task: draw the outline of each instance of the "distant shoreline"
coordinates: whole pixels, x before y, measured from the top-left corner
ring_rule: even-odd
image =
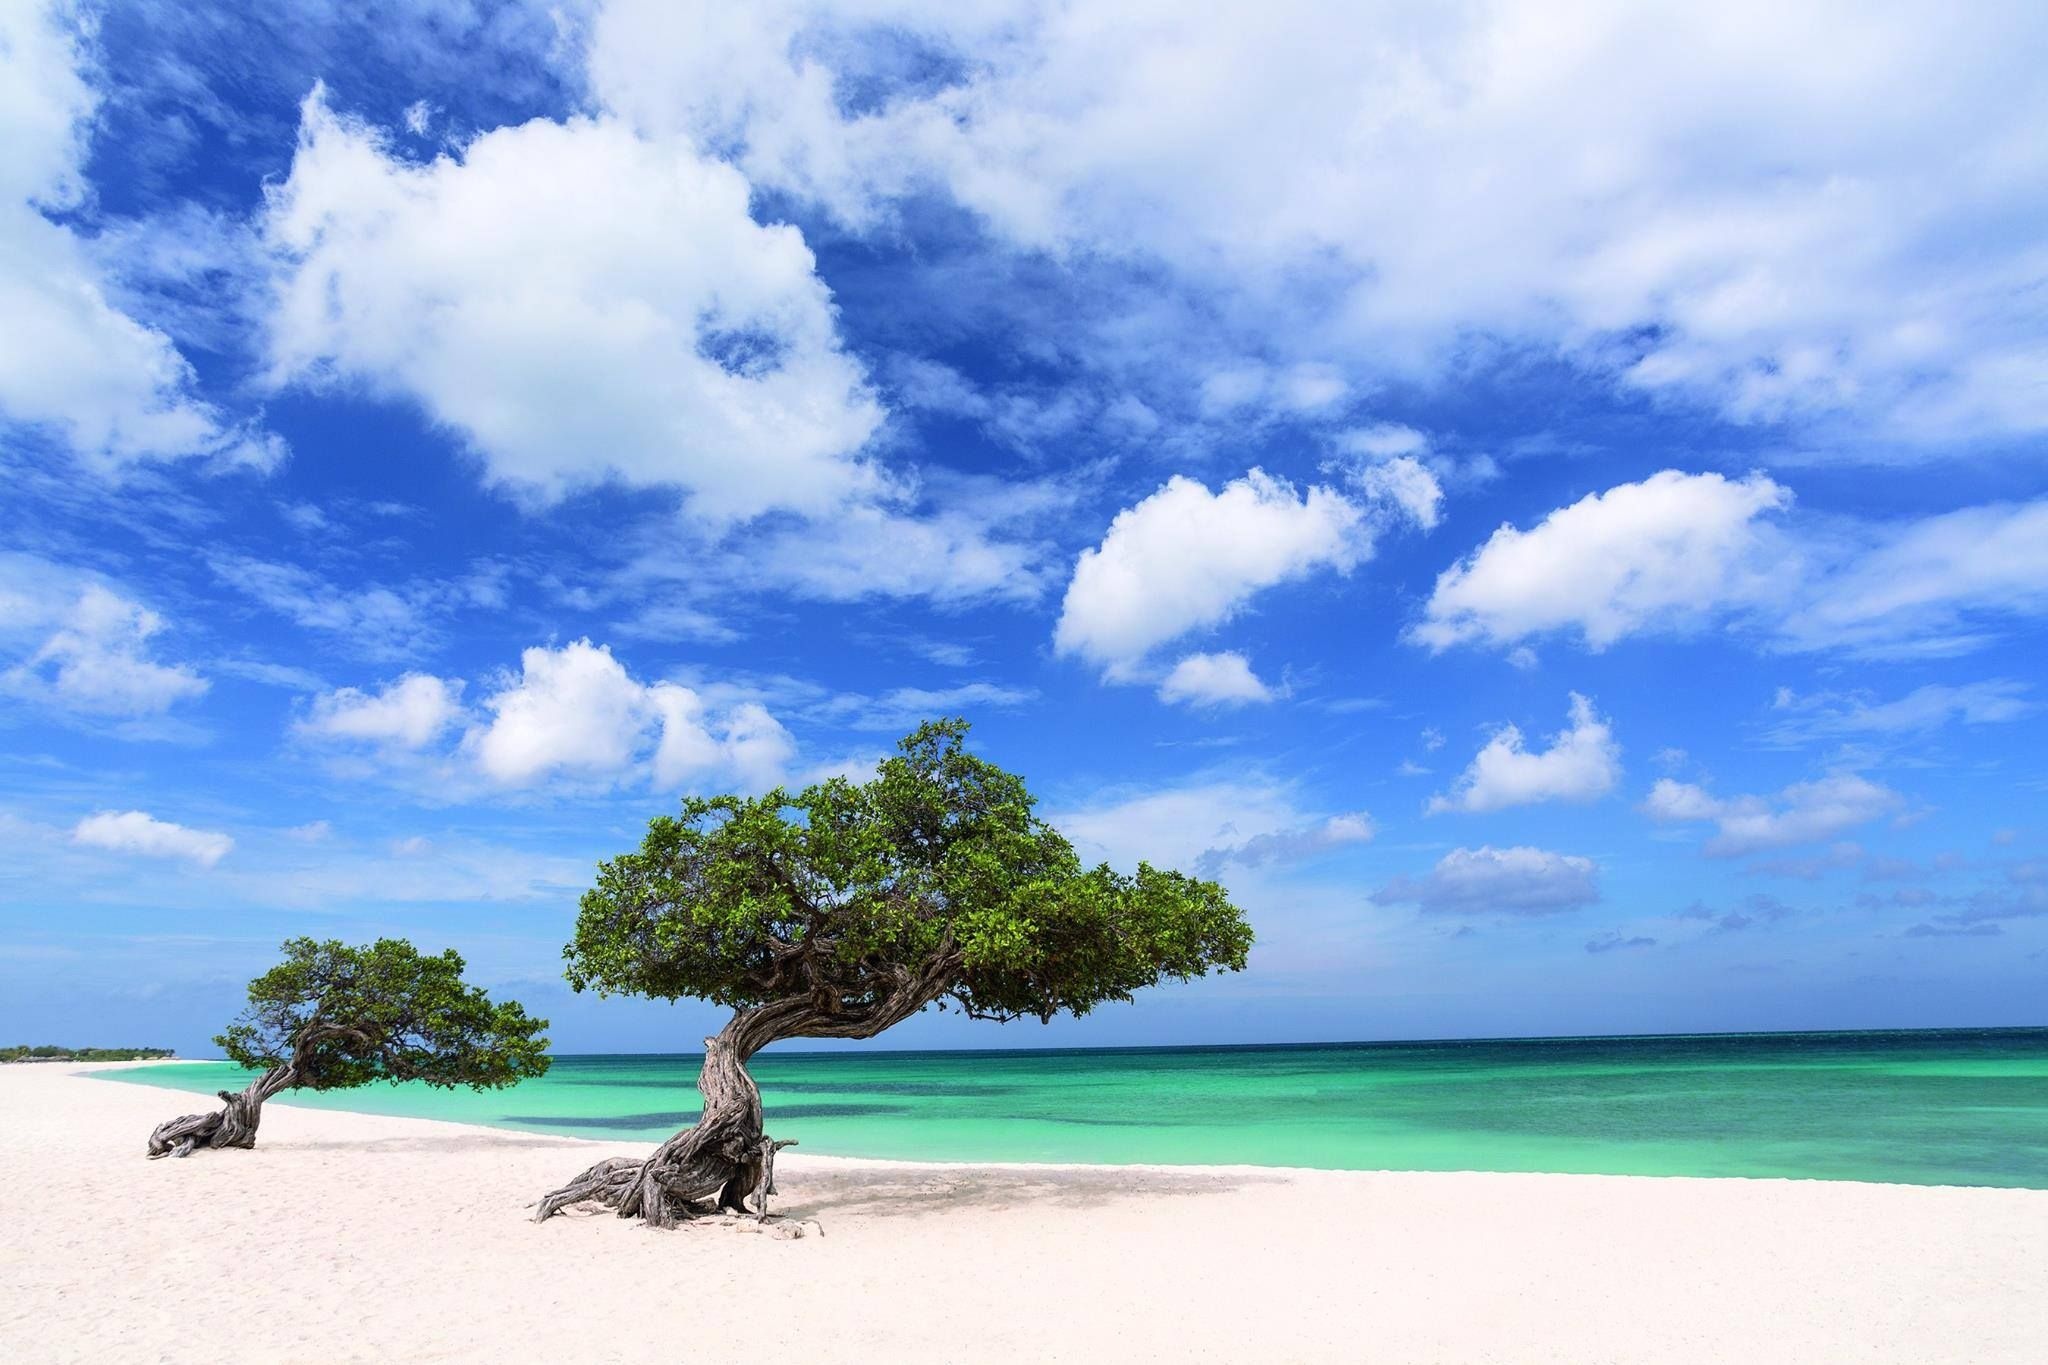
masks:
[[[0,1048],[0,1064],[37,1064],[48,1063],[85,1064],[105,1062],[135,1062],[142,1063],[179,1060],[175,1049],[146,1047],[68,1048],[47,1045],[23,1046]]]

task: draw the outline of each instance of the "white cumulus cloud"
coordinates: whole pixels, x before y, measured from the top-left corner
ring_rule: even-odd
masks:
[[[744,702],[720,709],[712,707],[693,689],[669,682],[644,683],[632,677],[607,648],[582,639],[560,648],[535,647],[522,651],[520,671],[481,701],[486,714],[464,734],[461,751],[487,779],[504,786],[524,787],[554,776],[609,782],[644,773],[659,786],[671,788],[717,773],[731,773],[755,785],[771,784],[794,753],[794,742],[778,721],[758,703]]]
[[[1483,812],[1551,800],[1590,801],[1612,790],[1621,776],[1620,748],[1607,721],[1598,715],[1587,696],[1570,694],[1570,727],[1553,737],[1550,749],[1529,751],[1519,728],[1509,725],[1494,734],[1469,765],[1449,795],[1434,796],[1427,807],[1432,814],[1447,811]]]
[[[660,720],[660,740],[653,759],[652,777],[659,787],[678,788],[713,772],[730,772],[751,788],[764,788],[781,780],[797,748],[782,724],[758,702],[741,702],[714,714],[694,690],[671,684],[657,684],[647,689],[646,700]]]
[[[1764,648],[1783,651],[1845,650],[1874,657],[1939,657],[1963,653],[1989,642],[2003,623],[2048,615],[2048,500],[1992,504],[1891,521],[1787,519],[1791,491],[1759,473],[1740,480],[1668,470],[1585,497],[1548,514],[1526,531],[1508,524],[1440,576],[1410,639],[1436,651],[1467,642],[1501,647],[1519,658],[1529,639],[1572,632],[1597,651],[1629,635],[1696,631],[1709,626],[1733,627]]]
[[[1086,549],[1078,556],[1055,632],[1056,652],[1083,656],[1114,677],[1128,676],[1151,650],[1189,632],[1229,620],[1260,591],[1324,568],[1345,572],[1372,553],[1363,509],[1332,488],[1317,485],[1300,494],[1287,482],[1255,469],[1213,493],[1200,482],[1181,476],[1116,516],[1099,547]]]
[[[71,837],[75,844],[124,854],[185,860],[211,869],[234,848],[234,841],[228,834],[195,829],[156,818],[144,811],[104,811],[85,817],[75,826]]]
[[[587,639],[521,651],[519,667],[489,679],[473,705],[463,703],[464,682],[411,672],[375,691],[346,687],[318,695],[294,730],[302,739],[328,747],[337,772],[350,776],[391,775],[446,797],[556,787],[579,791],[634,785],[668,791],[728,781],[759,791],[786,779],[797,745],[787,729],[764,704],[727,686],[700,690],[674,682],[636,678],[610,650]]]
[[[520,672],[481,702],[489,717],[466,734],[463,747],[484,774],[505,785],[526,785],[554,772],[611,778],[633,766],[644,745],[650,724],[664,717],[645,685],[631,677],[610,651],[584,640],[560,648],[534,647],[522,651]],[[688,726],[687,711],[676,705],[669,713]]]
[[[539,120],[482,134],[460,152],[422,164],[398,158],[378,131],[334,114],[318,89],[304,103],[299,144],[289,177],[273,191],[264,229],[279,268],[269,327],[273,377],[280,382],[349,378],[421,403],[435,420],[460,433],[496,479],[546,498],[610,478],[689,489],[694,510],[710,519],[743,518],[775,507],[820,514],[878,486],[875,471],[858,456],[882,419],[860,367],[840,347],[831,300],[798,229],[755,222],[744,176],[680,140],[650,141],[618,119]]]
[[[1413,638],[1435,650],[1470,641],[1506,646],[1548,632],[1574,630],[1595,650],[1639,630],[1696,627],[1733,603],[1754,602],[1783,588],[1769,574],[1776,544],[1758,519],[1790,505],[1791,493],[1762,474],[1735,481],[1714,473],[1691,475],[1668,469],[1640,482],[1622,484],[1552,512],[1528,531],[1502,525],[1479,549],[1440,575]]]
[[[410,672],[373,694],[347,686],[318,696],[297,728],[301,734],[330,739],[356,740],[418,749],[434,741],[460,719],[463,682]]]
[[[1158,688],[1159,699],[1170,703],[1183,702],[1196,705],[1231,706],[1272,701],[1277,694],[1254,674],[1247,658],[1239,652],[1192,653],[1181,659],[1167,675]]]

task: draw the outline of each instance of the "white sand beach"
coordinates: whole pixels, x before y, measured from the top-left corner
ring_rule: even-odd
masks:
[[[147,1162],[142,1140],[156,1121],[200,1107],[199,1097],[86,1077],[79,1066],[0,1066],[0,1359],[11,1361],[1102,1361],[1756,1361],[2041,1362],[2048,1329],[2048,1192],[1779,1181],[1147,1168],[1012,1167],[860,1162],[785,1153],[777,1212],[817,1222],[823,1234],[782,1241],[713,1222],[657,1233],[600,1213],[531,1224],[525,1204],[595,1158],[642,1148],[269,1105],[259,1149]]]

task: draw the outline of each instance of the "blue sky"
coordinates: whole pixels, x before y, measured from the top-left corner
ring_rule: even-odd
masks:
[[[1251,970],[1044,1028],[917,1019],[892,1044],[984,1046],[2048,1022],[2048,760],[2041,737],[2048,582],[2048,194],[2041,19],[2016,5],[1945,17],[1864,7],[1461,7],[1363,16],[1352,6],[1275,4],[1215,17],[1177,6],[701,5],[298,5],[287,23],[224,6],[9,4],[0,30],[0,1040],[203,1045],[283,936],[408,934],[553,1017],[562,1050],[689,1048],[715,1021],[707,1009],[571,997],[558,958],[589,870],[681,794],[861,771],[921,717],[961,713],[1090,857],[1175,864],[1229,884],[1260,932]]]

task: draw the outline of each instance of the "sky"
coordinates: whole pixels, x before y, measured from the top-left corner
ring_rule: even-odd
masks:
[[[1259,935],[1249,968],[1043,1027],[919,1017],[882,1040],[903,1047],[1061,1046],[1811,1028],[2048,1025],[2048,97],[2039,6],[1315,4],[559,3],[0,3],[0,1042],[206,1047],[283,938],[407,936],[552,1019],[558,1051],[689,1050],[719,1022],[711,1008],[572,995],[559,973],[580,890],[680,796],[862,774],[920,719],[959,714],[1089,860],[1174,866],[1224,881]]]

